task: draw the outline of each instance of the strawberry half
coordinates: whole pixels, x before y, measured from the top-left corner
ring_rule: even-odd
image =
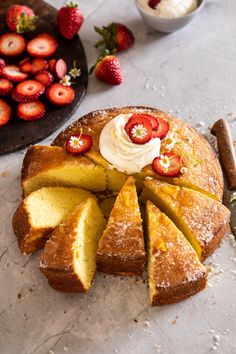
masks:
[[[70,104],[74,99],[75,95],[74,91],[71,87],[67,86],[65,86],[59,83],[55,83],[48,88],[46,92],[47,97],[50,102],[55,105],[62,106]]]
[[[33,10],[27,6],[15,4],[16,5],[11,5],[8,9],[6,15],[6,21],[8,28],[12,31],[16,31],[17,33],[21,33],[35,30],[35,22],[36,18],[35,14]]]
[[[0,99],[0,127],[4,125],[9,121],[11,114],[11,109],[9,105],[2,99]]]
[[[100,58],[99,59],[95,66],[95,75],[98,79],[107,83],[111,85],[119,85],[121,84],[123,80],[121,72],[120,62],[118,58],[113,55],[107,55],[107,56]]]
[[[154,171],[155,172],[161,176],[170,177],[177,177],[180,175],[181,171],[181,167],[183,166],[181,157],[172,152],[167,152],[160,155],[161,156],[155,158],[152,163],[152,167]]]
[[[153,138],[157,138],[161,139],[161,140],[165,138],[169,130],[169,123],[163,119],[159,117],[155,117],[158,123],[158,125],[157,129],[154,129],[153,132],[152,136]]]
[[[150,121],[151,125],[152,125],[152,129],[157,129],[158,125],[156,118],[148,114],[138,113],[134,113],[129,119],[125,126],[125,130],[127,134],[129,134],[129,130],[131,125],[135,123],[139,123],[142,119]]]
[[[28,78],[28,74],[24,73],[21,72],[19,67],[15,65],[6,65],[2,70],[2,76],[6,78],[10,81],[14,83],[15,82],[20,82]]]
[[[52,73],[56,72],[55,71],[56,61],[56,59],[52,59],[48,61],[48,70]]]
[[[17,116],[22,119],[26,121],[32,121],[37,120],[41,118],[45,115],[45,106],[42,102],[38,101],[32,101],[34,102],[19,103],[17,107]]]
[[[47,33],[41,33],[33,39],[27,43],[27,50],[30,55],[34,57],[45,58],[47,58],[54,54],[57,49],[58,45],[58,44],[55,38],[51,35]]]
[[[123,51],[131,47],[134,43],[135,39],[133,34],[129,28],[123,24],[119,23],[114,23],[114,22],[106,26],[104,26],[101,28],[94,26],[95,31],[101,35],[103,39],[96,43],[96,47],[104,46],[107,49],[112,53],[116,52],[117,51]]]
[[[15,88],[13,92],[12,97],[15,101],[20,102],[29,102],[36,101],[44,92],[45,88],[42,83],[39,82],[35,80],[27,80],[18,84]]]
[[[77,135],[72,135],[67,139],[66,144],[66,150],[71,154],[80,154],[88,152],[91,148],[93,143],[92,137],[90,135],[86,134],[81,134],[79,135],[75,134]]]
[[[2,72],[2,69],[6,64],[4,60],[0,58],[0,76]]]
[[[45,87],[49,87],[52,83],[54,79],[53,75],[48,71],[47,70],[43,70],[35,74],[34,78],[36,78],[34,79],[38,81]]]
[[[20,71],[26,73],[31,73],[32,71],[32,65],[30,61],[30,58],[29,57],[24,59],[19,63]]]
[[[16,33],[5,33],[0,36],[0,53],[1,55],[11,57],[20,55],[24,50],[26,45],[26,41],[25,41],[24,37]]]
[[[66,75],[67,70],[67,66],[64,60],[62,59],[58,59],[55,64],[55,72],[58,78],[61,79]]]
[[[32,68],[32,73],[33,75],[38,72],[42,70],[44,70],[48,68],[48,64],[47,60],[40,58],[34,58],[34,60],[33,58],[31,62]]]
[[[131,124],[129,130],[129,134],[128,134],[131,141],[136,144],[144,144],[151,140],[152,136],[152,127],[150,121],[146,119],[140,119],[140,121],[135,123]]]
[[[12,84],[8,79],[4,78],[0,78],[0,96],[5,96],[9,95],[13,88],[13,85]]]
[[[157,5],[162,1],[160,0],[149,0],[148,4],[149,6],[150,7],[154,9],[156,9]]]

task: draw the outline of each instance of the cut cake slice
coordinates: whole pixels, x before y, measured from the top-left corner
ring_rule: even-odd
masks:
[[[62,147],[42,146],[30,146],[28,149],[23,162],[21,177],[23,191],[25,196],[42,187],[55,186],[70,186],[82,188],[95,192],[106,190],[106,173],[104,168],[100,165],[96,164],[85,156],[74,156],[66,152]]]
[[[49,235],[53,230],[68,214],[72,212],[75,207],[82,202],[84,202],[87,198],[92,197],[91,193],[85,190],[79,188],[61,187],[45,187],[33,192],[23,200],[17,209],[13,217],[13,228],[18,240],[20,250],[24,253],[32,253],[43,247]]]
[[[148,199],[158,206],[176,225],[183,233],[195,250],[202,261],[212,254],[219,245],[228,228],[230,213],[228,209],[219,202],[197,191],[182,187],[171,185],[152,178],[147,178],[144,182],[144,189],[142,193],[142,199],[145,203]]]
[[[41,256],[40,269],[48,279],[49,283],[54,289],[65,292],[87,292],[91,287],[96,267],[96,254],[99,240],[102,235],[103,230],[105,226],[105,221],[101,212],[94,198],[89,198],[87,201],[77,206],[73,212],[61,223],[55,228],[45,246],[45,248]]]
[[[197,254],[181,232],[168,217],[148,200],[146,207],[146,217],[148,240],[148,265],[149,283],[150,301],[153,306],[159,306],[179,302],[191,296],[204,289],[207,282],[207,273],[206,269],[199,260]]]
[[[103,272],[112,274],[133,275],[135,274],[140,275],[142,274],[145,262],[145,254],[144,239],[142,227],[142,221],[139,208],[137,195],[134,178],[130,176],[122,188],[118,195],[110,215],[107,226],[100,241],[97,256],[97,262],[98,270]]]

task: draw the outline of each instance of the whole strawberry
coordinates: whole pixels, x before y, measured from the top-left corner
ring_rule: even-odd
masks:
[[[77,4],[71,1],[70,3],[63,7],[58,11],[57,17],[57,21],[59,29],[59,31],[62,36],[67,39],[72,39],[78,32],[83,23],[84,19],[84,17],[82,13],[79,9]]]
[[[124,24],[118,23],[112,23],[107,26],[104,26],[101,28],[94,26],[95,31],[101,35],[103,39],[96,43],[96,47],[104,46],[107,49],[112,53],[114,53],[117,51],[123,51],[131,47],[133,44],[135,40],[134,36],[130,29],[125,26]]]
[[[6,22],[9,29],[18,33],[22,33],[26,32],[33,31],[36,29],[35,22],[37,18],[37,17],[32,9],[26,6],[22,5],[14,4],[16,5],[11,5],[8,9],[6,15]]]
[[[113,55],[105,55],[107,56],[102,56],[100,57],[95,65],[94,70],[95,75],[98,79],[107,83],[111,85],[120,85],[123,81],[119,59]]]

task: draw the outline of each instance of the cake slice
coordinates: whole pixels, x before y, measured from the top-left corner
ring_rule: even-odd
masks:
[[[70,186],[83,188],[94,192],[103,191],[106,189],[106,174],[105,169],[101,166],[96,164],[86,157],[82,156],[74,156],[66,152],[62,147],[42,146],[30,146],[28,149],[23,162],[21,177],[22,185],[24,196],[26,196],[32,192],[42,187],[55,186]]]
[[[22,253],[31,253],[43,247],[49,235],[53,230],[76,206],[90,197],[92,197],[91,193],[85,190],[79,188],[61,187],[44,187],[32,193],[21,202],[13,217],[13,228],[18,240],[19,246]]]
[[[217,201],[200,192],[183,187],[171,185],[152,178],[147,178],[144,182],[144,187],[141,198],[145,203],[148,199],[158,206],[176,225],[183,233],[195,250],[202,261],[212,254],[219,245],[228,228],[230,213],[226,207]]]
[[[181,232],[168,217],[148,200],[146,207],[146,217],[148,240],[148,265],[149,283],[150,301],[153,306],[159,306],[179,302],[197,293],[205,288],[207,280],[207,273],[206,269],[199,260],[197,254]]]
[[[96,254],[99,240],[102,235],[103,230],[105,226],[105,221],[101,212],[94,198],[90,198],[75,208],[75,209],[66,219],[55,228],[45,246],[45,248],[41,256],[40,269],[48,279],[49,283],[54,289],[65,292],[87,292],[91,287],[96,267]]]
[[[131,275],[135,274],[140,275],[142,274],[145,262],[145,255],[144,240],[142,226],[142,221],[139,208],[134,178],[130,175],[117,197],[109,218],[107,226],[99,243],[99,246],[97,254],[97,262],[98,270],[107,273],[114,274]]]

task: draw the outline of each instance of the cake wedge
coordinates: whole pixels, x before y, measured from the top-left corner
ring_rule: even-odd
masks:
[[[96,198],[89,192],[80,188],[60,187],[45,187],[33,192],[22,201],[18,207],[13,217],[13,228],[18,241],[19,247],[22,253],[32,253],[43,247],[49,235],[53,230],[68,214],[72,212],[74,208],[82,202],[91,197]]]
[[[156,206],[147,200],[146,209],[146,223],[148,239],[148,265],[149,285],[150,301],[152,306],[160,306],[181,301],[197,293],[205,288],[207,281],[207,272],[205,266],[201,264],[196,253],[182,233],[166,215],[159,210]]]
[[[90,197],[83,203],[76,207],[72,213],[61,223],[55,228],[45,246],[45,248],[41,256],[40,269],[46,276],[50,284],[54,289],[65,292],[87,292],[91,287],[95,272],[96,266],[96,254],[99,240],[102,235],[103,230],[105,226],[105,221],[95,199]]]
[[[142,221],[139,208],[137,195],[134,178],[131,175],[127,180],[119,193],[115,202],[102,237],[99,243],[99,246],[97,254],[97,266],[99,271],[112,274],[131,275],[141,275],[144,267],[146,253],[145,255],[144,239],[142,225]]]
[[[182,187],[171,185],[156,179],[148,178],[144,181],[144,187],[141,198],[145,202],[148,200],[152,201],[155,205],[171,219],[182,232],[187,239],[198,254],[199,259],[204,260],[214,252],[219,245],[228,228],[230,215],[229,211],[224,205],[210,197],[197,191]]]

